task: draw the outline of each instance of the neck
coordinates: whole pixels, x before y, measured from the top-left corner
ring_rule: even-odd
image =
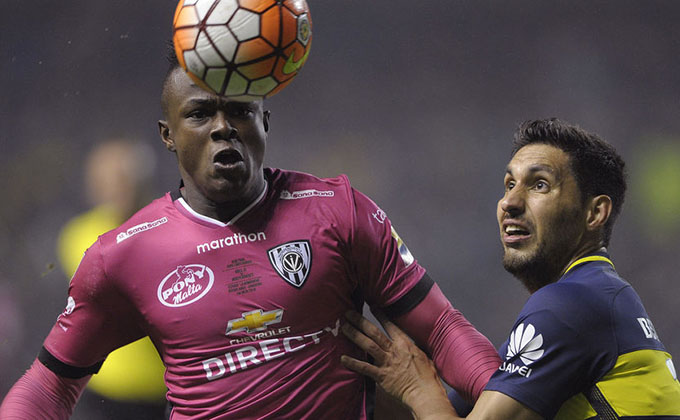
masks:
[[[180,189],[180,193],[188,205],[195,211],[200,214],[224,223],[229,223],[245,209],[253,203],[264,191],[266,187],[266,182],[264,177],[257,183],[247,189],[247,193],[241,195],[233,198],[222,199],[218,201],[210,198],[203,194],[197,188],[190,188],[186,183],[184,188]]]
[[[601,250],[607,250],[600,242],[591,244],[585,246],[576,253],[574,255],[566,265],[562,268],[561,272],[560,277],[565,274],[567,270],[573,263],[587,255],[597,252]]]

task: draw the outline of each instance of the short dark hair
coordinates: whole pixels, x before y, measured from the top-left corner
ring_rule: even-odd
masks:
[[[595,134],[588,132],[577,126],[561,121],[556,118],[526,121],[518,127],[513,144],[512,157],[523,147],[535,143],[552,145],[564,151],[570,158],[570,167],[576,179],[581,195],[582,200],[599,195],[606,195],[611,198],[613,205],[611,214],[604,227],[603,236],[603,245],[608,246],[611,236],[614,223],[621,210],[625,198],[626,184],[625,163],[614,147]]]
[[[168,64],[168,68],[164,77],[162,85],[161,98],[161,109],[165,117],[167,117],[168,111],[168,105],[167,90],[171,75],[176,69],[180,68],[180,64],[174,48],[174,44],[171,40],[166,43],[166,57]]]

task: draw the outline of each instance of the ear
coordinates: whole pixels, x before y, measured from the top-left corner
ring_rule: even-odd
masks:
[[[591,198],[587,208],[586,227],[588,231],[594,231],[603,228],[610,216],[612,211],[612,201],[610,197],[606,195],[601,195]]]
[[[263,114],[263,123],[265,131],[266,132],[268,132],[270,127],[269,122],[269,120],[271,113],[269,110],[265,110]]]
[[[160,136],[165,146],[169,151],[174,152],[176,151],[174,140],[170,136],[170,129],[167,121],[159,120],[158,123]]]

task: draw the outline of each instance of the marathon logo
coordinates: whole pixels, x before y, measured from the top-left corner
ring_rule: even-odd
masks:
[[[285,200],[291,200],[308,198],[315,197],[334,197],[334,191],[321,191],[313,189],[309,189],[305,190],[290,192],[284,189],[281,193],[279,198]]]
[[[168,221],[167,217],[164,217],[151,222],[146,222],[135,226],[129,229],[125,232],[119,233],[116,238],[117,244],[139,233],[152,229],[161,225]]]
[[[220,249],[224,247],[230,247],[236,245],[247,244],[245,243],[265,241],[267,239],[265,232],[259,232],[255,233],[250,233],[246,234],[238,233],[234,233],[233,235],[211,241],[196,246],[197,254],[205,253],[214,250]]]

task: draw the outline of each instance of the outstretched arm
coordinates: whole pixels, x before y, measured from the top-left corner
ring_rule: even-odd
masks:
[[[31,367],[15,384],[9,391],[0,407],[0,418],[21,420],[28,419],[68,419],[72,412],[77,400],[82,392],[90,377],[89,375],[82,378],[74,379],[61,377],[44,366],[37,358]]]
[[[497,351],[487,338],[483,335],[465,318],[461,312],[455,309],[441,291],[435,282],[422,300],[407,312],[396,316],[386,311],[386,315],[422,349],[430,356],[441,377],[472,405],[477,400],[490,378],[500,365],[501,361]]]
[[[460,419],[450,404],[438,376],[433,362],[417,347],[413,341],[394,324],[381,315],[377,316],[390,337],[385,336],[376,326],[358,314],[353,312],[347,314],[347,319],[352,323],[343,325],[343,333],[360,347],[369,353],[375,359],[375,365],[346,356],[342,356],[341,362],[348,368],[372,378],[387,392],[400,400],[410,408],[415,418],[419,420],[430,419]],[[493,391],[483,391],[468,419],[503,420],[511,418],[517,420],[539,420],[543,418],[532,410],[504,394]]]

